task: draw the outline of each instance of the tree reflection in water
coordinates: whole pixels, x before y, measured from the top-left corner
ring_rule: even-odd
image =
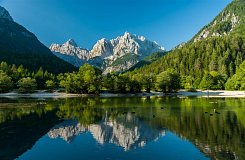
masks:
[[[223,98],[216,99],[200,98],[156,97],[114,98],[91,98],[72,98],[56,100],[47,100],[43,103],[36,100],[17,101],[13,103],[8,101],[1,103],[0,116],[1,141],[0,142],[0,159],[10,153],[15,153],[12,157],[21,155],[24,151],[28,149],[44,134],[48,132],[49,138],[54,138],[61,137],[69,143],[71,143],[75,137],[86,132],[90,132],[99,144],[109,143],[113,143],[127,150],[139,147],[144,147],[148,142],[156,140],[160,137],[165,135],[165,131],[170,131],[191,142],[205,154],[213,159],[245,159],[245,99]],[[12,152],[18,148],[10,147],[5,147],[9,144],[14,144],[20,136],[16,136],[23,134],[29,128],[29,136],[24,139],[22,145],[29,144],[28,148],[22,147],[22,151],[16,152]],[[44,123],[41,127],[34,127],[42,122],[50,122]],[[11,129],[10,125],[17,129]],[[19,107],[21,103],[23,107]],[[44,133],[38,131],[46,131]],[[35,128],[35,131],[30,129]],[[22,126],[28,126],[27,128]]]

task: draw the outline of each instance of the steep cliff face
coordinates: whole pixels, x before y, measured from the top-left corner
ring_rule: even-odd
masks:
[[[200,40],[205,39],[209,37],[213,37],[216,36],[216,37],[220,36],[227,35],[238,25],[240,21],[238,16],[236,14],[229,12],[225,11],[227,12],[221,12],[223,13],[212,22],[212,23],[207,26],[195,37],[194,42],[196,42]]]
[[[50,138],[61,138],[70,143],[75,139],[75,137],[86,132],[91,133],[96,141],[101,144],[108,143],[113,143],[124,148],[124,150],[128,150],[133,149],[139,147],[143,147],[147,143],[155,140],[165,135],[165,129],[153,129],[148,125],[136,118],[132,114],[128,114],[124,117],[121,117],[115,120],[106,119],[97,124],[93,124],[86,126],[82,125],[76,121],[72,120],[64,122],[54,127],[50,130],[48,134]]]
[[[51,52],[52,50],[54,54],[55,55],[60,58],[64,60],[73,65],[78,67],[84,64],[88,59],[89,55],[89,51],[85,49],[80,48],[73,39],[69,39],[68,41],[63,44],[59,45],[60,44],[52,44],[50,48]]]
[[[211,23],[203,27],[204,28],[199,31],[199,33],[191,40],[195,42],[212,37],[221,37],[225,35],[241,33],[244,32],[245,26],[244,28],[245,20],[244,12],[245,8],[245,1],[243,0],[235,0],[227,6]]]
[[[81,59],[87,59],[89,55],[89,51],[85,49],[79,48],[75,41],[73,39],[69,39],[68,41],[63,44],[59,45],[60,44],[52,44],[50,48],[52,50],[59,53],[70,56],[76,56]]]
[[[49,49],[57,56],[62,59],[78,67],[86,63],[93,65],[102,69],[104,73],[108,73],[113,71],[117,72],[121,72],[127,70],[140,61],[151,54],[151,53],[164,51],[165,50],[155,42],[150,41],[145,38],[146,37],[133,35],[127,32],[122,36],[120,36],[115,39],[110,40],[104,39],[104,38],[100,40],[93,46],[92,50],[83,49],[77,46],[77,45],[73,40],[69,40],[63,44],[52,44]]]

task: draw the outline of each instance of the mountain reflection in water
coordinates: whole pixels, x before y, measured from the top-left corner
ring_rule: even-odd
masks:
[[[50,130],[48,134],[50,138],[55,138],[59,137],[70,143],[74,140],[74,138],[80,134],[87,132],[91,133],[98,143],[102,144],[107,143],[113,143],[124,148],[125,151],[138,147],[144,147],[148,141],[156,141],[160,137],[165,135],[165,129],[152,128],[141,120],[140,120],[131,113],[127,113],[127,114],[119,116],[115,120],[110,120],[106,117],[100,122],[96,124],[92,124],[87,126],[81,125],[77,120],[71,120],[63,122],[57,125]]]
[[[83,155],[87,159],[118,159],[147,159],[151,158],[156,159],[161,159],[164,157],[167,159],[207,159],[207,157],[213,159],[245,159],[245,99],[229,98],[190,98],[166,97],[94,98],[88,98],[48,99],[41,100],[33,99],[0,99],[0,159],[51,159],[53,158],[66,159],[68,155],[72,159],[78,159]],[[98,149],[88,136],[89,134],[102,148]],[[81,138],[89,144],[78,143]],[[50,152],[49,144],[54,151]],[[125,151],[122,152],[117,148],[121,148]],[[108,144],[115,145],[113,147],[109,145],[108,149]],[[67,141],[65,144],[60,141]]]

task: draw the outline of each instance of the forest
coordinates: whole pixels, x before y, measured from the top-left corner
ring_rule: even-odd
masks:
[[[37,90],[42,90],[44,89],[50,92],[54,91],[56,89],[65,89],[66,93],[89,94],[98,94],[102,92],[121,93],[136,93],[144,91],[147,92],[155,91],[170,92],[174,92],[181,88],[180,77],[175,71],[170,69],[165,71],[158,75],[151,74],[147,75],[140,75],[131,77],[125,74],[118,74],[114,73],[103,75],[99,69],[87,64],[83,65],[77,72],[67,73],[55,75],[46,71],[41,68],[36,72],[31,72],[27,69],[22,66],[9,65],[5,62],[0,63],[0,92],[4,93],[12,91],[16,91],[20,93],[31,93]]]
[[[158,65],[159,61],[157,61],[157,65],[153,62],[152,66],[156,65],[156,67],[143,67],[134,71],[120,74],[114,73],[103,75],[101,70],[97,68],[87,64],[80,67],[79,71],[75,71],[70,73],[61,73],[57,75],[44,70],[41,67],[37,72],[33,72],[23,67],[23,65],[18,66],[14,65],[10,65],[5,62],[0,63],[0,93],[4,93],[12,91],[16,91],[20,93],[31,93],[37,90],[47,90],[48,92],[52,92],[57,89],[64,90],[68,93],[85,94],[98,94],[103,92],[116,93],[134,93],[145,92],[149,93],[153,91],[168,93],[175,92],[181,89],[185,89],[189,91],[196,91],[196,89],[201,89],[205,90],[209,89],[216,90],[220,89],[237,90],[245,90],[245,74],[245,62],[242,63],[239,68],[240,60],[241,56],[245,56],[239,54],[235,56],[232,51],[233,50],[244,46],[239,45],[236,40],[237,46],[233,48],[228,52],[221,56],[220,53],[213,49],[211,58],[203,57],[204,60],[210,61],[211,66],[205,67],[209,62],[201,61],[198,63],[192,63],[192,60],[197,61],[189,54],[187,58],[183,56],[180,64],[176,63],[174,67],[166,67],[158,68],[158,66],[166,66],[169,61],[169,58],[173,58],[177,59],[180,58],[182,52],[187,53],[179,49],[173,52],[180,52],[178,53],[164,56],[161,60],[162,65]],[[180,67],[184,62],[189,69]],[[225,61],[225,65],[219,64]],[[236,74],[234,68],[238,68]],[[192,46],[190,46],[190,50],[193,50]],[[196,68],[196,70],[190,68],[192,67]],[[200,57],[205,55],[200,54]],[[214,62],[216,58],[217,63]],[[167,65],[170,66],[171,62]]]
[[[185,89],[195,88],[198,89],[214,89],[212,90],[223,89],[240,90],[245,88],[242,88],[241,80],[235,82],[234,79],[239,79],[233,77],[241,77],[242,67],[243,69],[245,64],[241,65],[245,58],[245,47],[244,38],[237,36],[225,36],[221,37],[212,37],[206,40],[201,41],[193,43],[188,43],[184,46],[173,50],[168,53],[164,56],[158,60],[150,64],[136,69],[130,72],[125,73],[127,76],[132,77],[135,75],[144,75],[151,74],[158,75],[164,71],[168,70],[170,68],[174,69],[175,72],[180,75],[181,79],[181,87]],[[231,87],[231,82],[239,83],[236,87]]]

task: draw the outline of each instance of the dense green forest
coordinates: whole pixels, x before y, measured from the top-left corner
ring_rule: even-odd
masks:
[[[158,74],[163,71],[169,68],[173,68],[182,75],[187,75],[191,76],[196,79],[203,77],[206,72],[216,71],[229,77],[233,75],[237,67],[242,63],[245,58],[245,45],[244,40],[240,37],[232,37],[227,36],[223,37],[215,37],[204,41],[200,41],[195,43],[191,43],[182,48],[176,49],[168,53],[168,54],[157,61],[136,70],[131,73],[153,73]]]
[[[44,89],[50,92],[56,89],[64,88],[67,93],[90,94],[98,94],[102,92],[121,93],[133,93],[157,91],[164,92],[164,93],[175,92],[179,89],[184,88],[190,91],[195,91],[196,88],[207,89],[217,89],[240,90],[244,90],[245,79],[244,78],[245,62],[242,63],[236,73],[227,81],[228,73],[224,73],[212,70],[213,71],[197,72],[193,72],[188,75],[184,76],[179,73],[173,68],[167,68],[161,72],[153,72],[155,71],[134,74],[136,71],[119,74],[114,73],[103,75],[100,69],[86,64],[80,67],[79,71],[70,73],[63,73],[56,75],[45,71],[41,68],[36,72],[32,72],[22,66],[9,65],[5,62],[0,63],[0,93],[3,93],[15,90],[21,93],[30,93],[36,90]],[[195,73],[200,74],[200,78],[195,79]]]
[[[145,65],[150,64],[155,61],[159,59],[159,58],[164,56],[166,53],[167,52],[155,52],[151,54],[136,64],[129,69],[128,71],[132,71],[137,68],[139,68]]]
[[[229,90],[245,90],[245,61],[244,61],[237,70],[235,75],[234,75],[229,79],[228,80],[226,84],[226,89]]]
[[[97,68],[86,64],[80,68],[78,72],[67,73],[55,75],[46,71],[41,68],[36,72],[32,72],[22,66],[9,65],[5,62],[0,63],[0,92],[3,93],[8,92],[12,90],[16,90],[21,93],[28,93],[33,92],[38,89],[45,89],[51,92],[55,89],[64,88],[66,92],[70,93],[87,94],[97,94],[105,91],[113,93],[137,93],[143,91],[149,92],[153,90],[165,92],[174,92],[181,87],[179,74],[178,74],[172,70],[165,71],[158,75],[143,75],[130,77],[122,74],[117,74],[113,73],[105,75]]]
[[[245,46],[244,39],[240,37],[235,37],[226,36],[222,37],[215,37],[205,40],[194,43],[187,44],[183,47],[172,51],[160,59],[156,61],[149,65],[146,65],[131,72],[127,72],[126,75],[131,77],[135,75],[143,75],[152,74],[157,75],[166,70],[170,68],[174,69],[181,77],[182,87],[185,88],[191,88],[191,87],[203,89],[225,89],[225,84],[228,78],[234,75],[236,70],[245,58]]]
[[[245,35],[244,37],[245,29],[245,0],[235,0],[230,4],[209,24],[202,29],[188,42],[182,46],[173,49],[153,63],[138,67],[136,67],[133,71],[125,73],[128,77],[133,77],[139,75],[157,75],[171,68],[175,72],[181,76],[181,88],[192,89],[190,88],[205,89],[224,89],[241,90],[245,88],[242,79],[242,74],[241,74],[243,66],[237,71],[239,67],[245,59]],[[233,75],[238,71],[237,75]],[[231,86],[236,83],[236,86]]]
[[[36,72],[32,72],[27,69],[22,66],[24,65],[17,66],[13,65],[9,65],[5,62],[0,63],[0,93],[3,93],[8,92],[14,89],[19,89],[17,90],[21,93],[33,92],[37,89],[43,89],[45,88],[49,90],[53,89],[55,86],[56,76],[53,74],[46,71],[45,71],[41,68]]]

